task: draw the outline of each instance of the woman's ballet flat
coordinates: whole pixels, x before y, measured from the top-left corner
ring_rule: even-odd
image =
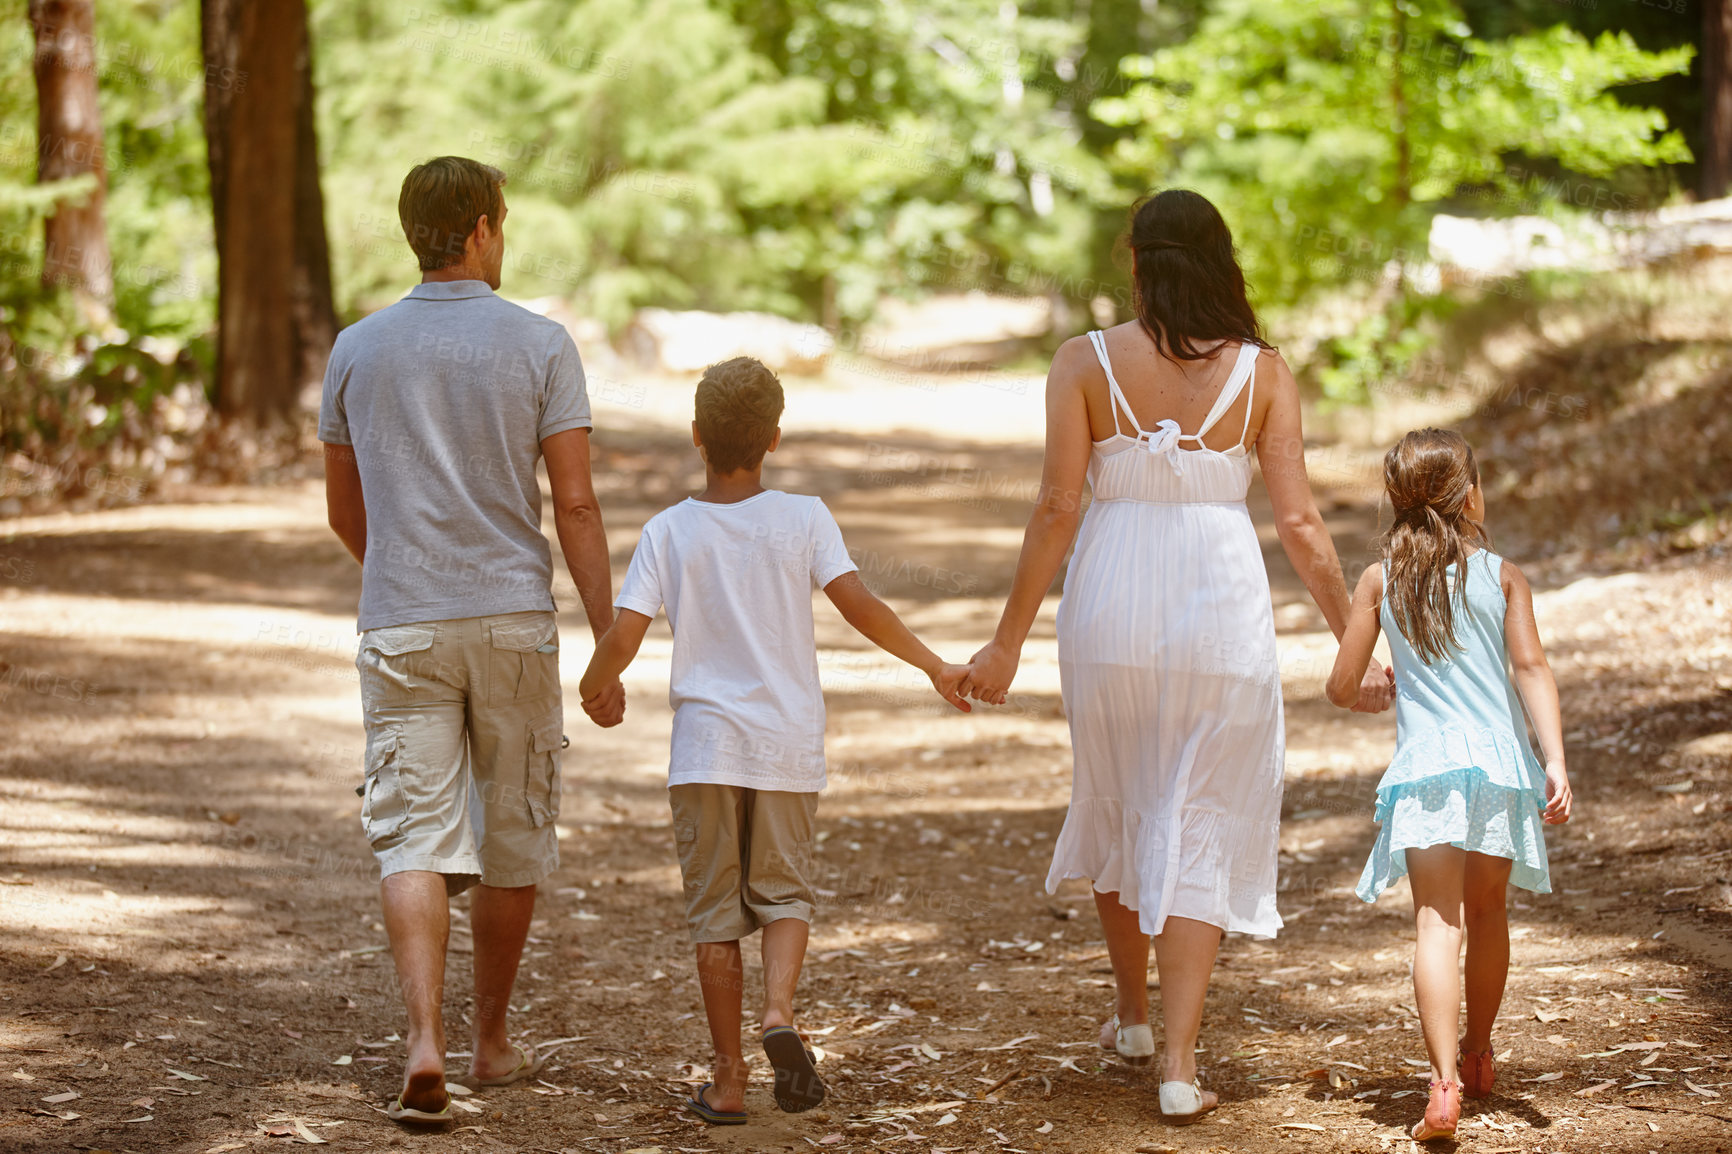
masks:
[[[1412,1127],[1410,1134],[1415,1141],[1426,1141],[1455,1137],[1460,1114],[1462,1082],[1456,1081],[1434,1080],[1430,1081],[1430,1096],[1424,1117]]]
[[[1161,1084],[1159,1092],[1160,1110],[1166,1122],[1177,1125],[1188,1125],[1194,1123],[1218,1106],[1218,1102],[1209,1102],[1195,1082],[1168,1081]]]
[[[1477,1052],[1462,1050],[1459,1055],[1458,1064],[1464,1094],[1471,1098],[1485,1098],[1491,1094],[1495,1083],[1495,1065],[1491,1049]]]
[[[1122,1026],[1116,1013],[1105,1023],[1114,1033],[1114,1045],[1110,1048],[1127,1064],[1133,1066],[1146,1066],[1151,1062],[1154,1054],[1154,1042],[1151,1027],[1147,1024]]]

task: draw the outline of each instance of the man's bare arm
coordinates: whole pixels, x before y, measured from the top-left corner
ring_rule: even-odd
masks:
[[[556,528],[563,556],[583,604],[594,637],[599,640],[613,622],[610,558],[599,504],[594,491],[591,474],[589,429],[578,428],[556,433],[541,443],[553,495]]]
[[[328,517],[329,525],[358,563],[363,562],[367,543],[367,519],[361,481],[353,446],[327,443],[324,447]]]

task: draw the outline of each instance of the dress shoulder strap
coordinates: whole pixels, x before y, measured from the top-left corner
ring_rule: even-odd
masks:
[[[1112,406],[1115,433],[1121,431],[1118,411],[1122,410],[1136,436],[1140,438],[1144,434],[1124,396],[1111,366],[1107,351],[1103,331],[1093,330],[1088,333],[1088,337],[1107,379]]]
[[[1188,435],[1187,439],[1200,441],[1233,404],[1247,383],[1253,379],[1255,362],[1261,351],[1261,346],[1248,341],[1242,343],[1233,369],[1203,423],[1195,434]],[[1246,425],[1241,434],[1241,442],[1249,424],[1250,404],[1248,400]]]

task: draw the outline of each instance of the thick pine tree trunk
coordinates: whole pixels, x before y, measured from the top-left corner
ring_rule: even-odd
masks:
[[[302,388],[320,376],[336,327],[313,122],[311,60],[305,0],[202,0],[202,35],[207,74],[205,121],[219,268],[217,363],[219,409],[226,413],[261,419],[293,413]]]
[[[94,33],[94,0],[30,0],[28,14],[34,36],[34,72],[38,96],[38,179],[41,183],[89,174],[95,177],[95,188],[85,196],[60,202],[45,223],[45,251],[42,281],[47,288],[70,287],[85,321],[100,326],[111,322],[113,303],[113,275],[103,216],[107,184],[102,126],[98,104]]]
[[[1704,118],[1701,154],[1698,158],[1698,196],[1703,200],[1725,197],[1732,183],[1732,4],[1727,0],[1702,0],[1703,34],[1701,58]]]

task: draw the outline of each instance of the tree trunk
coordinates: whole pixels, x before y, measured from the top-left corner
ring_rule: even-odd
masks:
[[[294,339],[298,350],[296,364],[302,384],[320,384],[338,326],[334,305],[328,240],[326,231],[314,117],[314,88],[310,37],[304,37],[296,63],[299,98],[297,104],[297,161],[295,179]]]
[[[1725,0],[1703,0],[1703,33],[1701,59],[1703,86],[1703,140],[1698,162],[1698,199],[1709,200],[1726,196],[1732,180],[1732,4]]]
[[[336,327],[313,122],[311,60],[305,0],[201,0],[202,38],[207,72],[205,122],[219,268],[217,354],[218,408],[225,413],[261,419],[293,413],[303,386],[320,378]]]
[[[1392,0],[1394,47],[1391,72],[1392,125],[1396,155],[1396,166],[1394,196],[1397,204],[1404,207],[1411,202],[1411,150],[1408,102],[1404,84],[1404,73],[1407,27],[1404,0]]]
[[[112,322],[113,276],[104,218],[106,187],[103,134],[98,103],[94,34],[94,0],[30,0],[28,14],[34,36],[34,72],[38,96],[38,181],[43,183],[90,174],[96,183],[89,193],[59,202],[45,221],[45,250],[42,281],[46,288],[70,287],[84,321],[102,327]]]

